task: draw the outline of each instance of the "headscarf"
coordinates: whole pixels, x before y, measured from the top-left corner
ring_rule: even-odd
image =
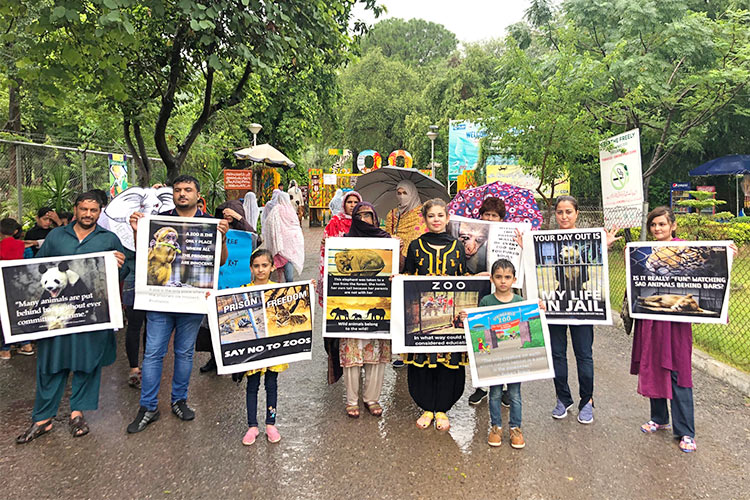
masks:
[[[242,218],[240,221],[232,218],[232,222],[228,225],[230,229],[253,232],[256,232],[255,228],[247,221],[242,203],[238,200],[230,200],[221,204],[215,209],[215,218],[224,219],[223,210],[228,208],[238,213]]]
[[[274,207],[278,204],[280,195],[281,195],[282,191],[278,189],[274,189],[272,193],[272,197],[266,204],[261,215],[261,223],[264,225],[268,215]]]
[[[301,274],[304,263],[304,239],[298,217],[288,194],[279,190],[274,190],[271,201],[267,204],[263,214],[262,229],[263,246],[269,250],[273,256],[279,255],[292,263],[297,272]]]
[[[401,180],[396,187],[396,191],[400,188],[404,189],[407,194],[400,200],[398,202],[397,208],[400,216],[401,215],[416,208],[421,204],[417,188],[414,183],[408,180]]]
[[[343,190],[337,189],[333,197],[328,205],[332,215],[336,215],[341,212],[343,207],[344,195]]]
[[[352,212],[352,224],[349,231],[346,235],[348,237],[370,237],[391,238],[390,234],[384,231],[377,225],[379,220],[374,207],[371,203],[365,202],[359,202],[354,208]],[[375,226],[359,219],[355,216],[362,208],[369,208],[373,212],[374,217]]]
[[[245,195],[243,206],[244,211],[246,215],[246,219],[252,228],[257,228],[257,224],[260,213],[256,195],[253,191],[248,191]]]

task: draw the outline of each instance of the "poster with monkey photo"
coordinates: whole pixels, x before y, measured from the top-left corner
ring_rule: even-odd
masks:
[[[122,328],[123,322],[119,288],[118,266],[113,252],[101,252],[81,255],[8,261],[0,262],[0,318],[6,344],[76,333]]]
[[[669,241],[665,242],[630,242],[626,248],[626,277],[629,309],[631,318],[696,323],[728,323],[730,276],[733,255],[729,247],[730,241]]]
[[[147,216],[139,219],[136,246],[136,271],[134,308],[143,310],[182,313],[206,313],[206,292],[217,288],[221,253],[221,238],[218,231],[219,220],[196,218],[161,216]]]
[[[612,324],[609,300],[609,282],[606,234],[602,228],[528,232],[524,236],[524,261],[529,299],[537,297],[545,303],[547,324],[580,325]]]
[[[311,359],[312,330],[313,320],[312,296],[313,290],[311,281],[305,281],[229,289],[211,292],[208,301],[208,319],[218,374],[228,374],[263,368],[279,364]]]
[[[334,237],[325,240],[324,301],[325,320],[323,326],[323,337],[374,339],[391,339],[391,283],[390,276],[398,272],[399,260],[399,240],[394,238]]]

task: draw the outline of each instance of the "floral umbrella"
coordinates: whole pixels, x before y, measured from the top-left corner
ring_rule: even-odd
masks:
[[[479,209],[484,199],[488,197],[498,197],[504,201],[506,208],[505,222],[528,222],[532,224],[532,230],[540,229],[543,219],[542,214],[531,191],[520,187],[500,182],[494,183],[460,191],[448,205],[449,214],[473,218],[479,218]]]

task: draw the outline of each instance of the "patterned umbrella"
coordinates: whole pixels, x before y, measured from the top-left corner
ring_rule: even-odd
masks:
[[[532,224],[532,230],[540,229],[543,219],[542,215],[531,191],[520,187],[500,182],[494,183],[460,191],[448,205],[449,214],[473,218],[479,218],[479,209],[484,199],[488,197],[498,197],[504,201],[506,208],[505,222],[528,222]]]

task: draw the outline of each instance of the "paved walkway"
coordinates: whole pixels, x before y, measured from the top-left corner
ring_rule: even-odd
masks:
[[[139,393],[126,385],[127,364],[123,348],[115,365],[104,369],[99,411],[86,413],[92,434],[76,440],[67,432],[67,395],[53,432],[25,446],[16,446],[12,440],[27,426],[34,399],[34,359],[17,356],[0,366],[0,474],[6,499],[70,498],[251,498],[255,499],[356,498],[547,499],[570,498],[667,499],[678,498],[750,499],[750,401],[723,383],[698,371],[694,373],[698,453],[682,454],[668,433],[646,437],[638,428],[648,417],[648,401],[635,393],[636,378],[628,374],[631,339],[616,327],[597,328],[594,348],[596,421],[588,427],[577,422],[574,414],[559,422],[549,416],[555,400],[552,381],[523,383],[523,428],[528,446],[522,450],[512,450],[505,439],[502,448],[492,449],[485,444],[489,422],[487,403],[471,408],[466,401],[472,389],[468,378],[464,396],[449,414],[453,425],[449,433],[417,429],[413,423],[420,413],[407,393],[406,372],[387,369],[383,395],[384,417],[378,420],[366,414],[356,421],[345,416],[343,383],[326,386],[326,362],[317,321],[311,362],[298,362],[279,377],[279,429],[284,439],[274,446],[261,439],[249,448],[239,443],[246,429],[244,390],[226,377],[199,374],[197,368],[207,360],[207,354],[197,354],[189,397],[198,414],[194,422],[181,422],[169,412],[169,383],[164,383],[160,394],[162,418],[140,434],[126,435],[125,428],[137,411]],[[317,275],[320,229],[305,229],[307,256],[304,279]],[[578,389],[573,375],[572,389]]]

